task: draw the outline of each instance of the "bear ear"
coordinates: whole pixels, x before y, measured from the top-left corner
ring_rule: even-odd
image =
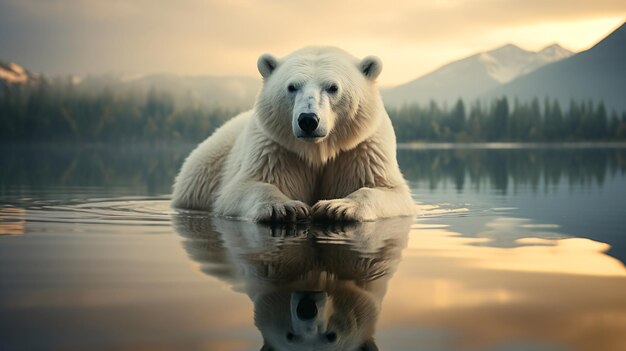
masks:
[[[379,349],[374,340],[372,339],[374,338],[370,338],[363,343],[359,349],[359,351],[378,351]]]
[[[378,57],[374,56],[366,56],[359,64],[359,69],[365,76],[368,80],[373,81],[378,77],[382,70],[382,62]]]
[[[259,57],[257,62],[257,66],[259,71],[263,78],[268,78],[271,74],[278,66],[278,61],[273,55],[269,54],[264,54]]]

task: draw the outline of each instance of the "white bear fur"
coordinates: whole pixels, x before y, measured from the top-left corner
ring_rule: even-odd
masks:
[[[186,159],[174,184],[172,202],[174,207],[187,209],[212,210],[216,215],[259,221],[294,221],[309,218],[354,221],[369,221],[388,217],[413,215],[414,207],[410,191],[397,165],[395,136],[391,122],[385,110],[375,80],[383,67],[379,60],[372,56],[359,60],[338,48],[322,47],[309,47],[294,52],[280,60],[266,54],[259,58],[258,67],[265,81],[253,109],[234,117],[198,146]],[[327,134],[314,140],[297,138],[297,115],[308,108],[319,116],[319,130]],[[329,84],[337,85],[338,91],[330,93]],[[289,91],[288,85],[298,86],[297,92]]]

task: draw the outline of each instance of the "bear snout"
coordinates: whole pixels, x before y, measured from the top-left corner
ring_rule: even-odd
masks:
[[[310,142],[317,143],[324,139],[327,135],[327,131],[323,122],[318,113],[306,111],[306,112],[294,113],[294,117],[292,123],[293,133],[295,137],[305,142]]]
[[[311,133],[317,129],[319,122],[319,117],[314,113],[301,113],[298,118],[298,124],[301,129],[306,133]]]
[[[296,315],[299,320],[309,320],[313,319],[317,316],[318,310],[316,302],[312,299],[308,297],[304,297],[306,298],[301,299],[298,304],[296,310]]]

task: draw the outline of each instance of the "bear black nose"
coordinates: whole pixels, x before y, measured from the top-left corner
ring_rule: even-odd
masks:
[[[296,309],[296,313],[299,320],[308,320],[312,319],[316,317],[318,312],[317,306],[315,300],[308,297],[303,297],[299,302]]]
[[[313,132],[318,126],[319,119],[317,115],[314,113],[301,113],[298,118],[298,124],[299,126],[304,132],[309,133]]]

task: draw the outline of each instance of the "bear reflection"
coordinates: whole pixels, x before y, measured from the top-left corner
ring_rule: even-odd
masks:
[[[253,300],[255,323],[264,338],[263,350],[378,350],[373,340],[376,323],[389,280],[400,260],[412,219],[398,218],[375,222],[338,225],[309,224],[286,226],[273,226],[211,218],[180,215],[175,220],[177,230],[185,239],[184,246],[191,258],[201,264],[202,271],[232,284],[236,291],[244,292]]]

